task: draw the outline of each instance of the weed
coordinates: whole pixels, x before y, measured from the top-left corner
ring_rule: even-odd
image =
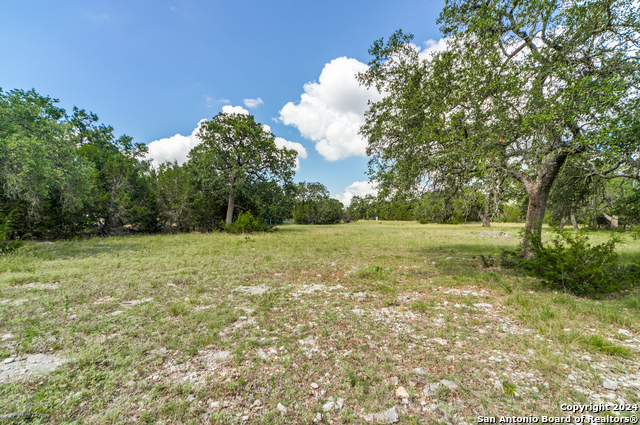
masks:
[[[451,390],[447,387],[443,385],[439,385],[436,390],[434,396],[435,399],[439,400],[444,401],[448,400],[451,394]]]
[[[436,302],[435,300],[426,301],[422,300],[417,300],[412,303],[411,308],[414,311],[422,313],[426,313],[430,308],[433,308]]]
[[[628,357],[634,356],[634,352],[628,348],[614,342],[610,341],[599,335],[592,335],[584,336],[580,335],[579,338],[581,345],[590,351],[593,351],[611,355],[618,355]]]
[[[176,302],[178,303],[174,303],[169,306],[169,312],[174,316],[183,316],[188,314],[190,310],[189,306],[184,302]]]
[[[0,212],[0,254],[7,253],[15,250],[24,244],[22,241],[9,239],[11,232],[11,220],[13,215],[13,211],[7,215],[1,214]]]
[[[384,268],[380,266],[376,265],[370,265],[365,268],[358,273],[359,277],[366,279],[377,279],[381,280],[385,278],[390,274],[391,270],[390,268]]]
[[[491,268],[495,267],[499,265],[499,261],[495,256],[491,255],[488,255],[482,254],[479,256],[483,264],[483,267],[487,268]]]
[[[508,380],[509,379],[503,379],[501,383],[502,383],[502,387],[505,394],[509,396],[516,397],[516,385]]]
[[[395,294],[398,292],[397,288],[392,287],[392,286],[384,284],[378,284],[376,287],[377,290],[383,293],[388,295]]]

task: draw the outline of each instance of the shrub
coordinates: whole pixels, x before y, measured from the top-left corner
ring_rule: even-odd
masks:
[[[12,251],[20,247],[23,243],[18,240],[10,240],[9,235],[11,232],[11,218],[12,214],[4,215],[0,213],[0,254]]]
[[[588,296],[611,293],[622,290],[626,287],[640,282],[640,272],[637,266],[624,266],[619,263],[615,245],[621,241],[616,234],[607,242],[599,245],[591,246],[588,242],[587,236],[582,233],[571,234],[560,230],[556,230],[556,237],[547,244],[543,244],[540,237],[532,234],[529,235],[534,255],[530,260],[518,260],[518,264],[529,274],[542,279],[545,284],[558,289],[570,292],[576,295]]]
[[[230,233],[238,234],[243,233],[249,233],[269,231],[272,230],[272,226],[267,225],[259,219],[255,217],[248,211],[241,214],[237,217],[235,221],[230,224],[224,224],[224,230]]]
[[[514,223],[523,221],[523,215],[520,209],[516,207],[511,205],[505,204],[502,209],[502,221],[507,222]]]

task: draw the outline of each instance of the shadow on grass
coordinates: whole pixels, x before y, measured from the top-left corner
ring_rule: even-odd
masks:
[[[127,236],[126,239],[120,238],[116,240],[107,237],[103,238],[92,238],[87,240],[77,241],[36,242],[29,242],[22,247],[11,254],[18,256],[27,254],[36,259],[44,261],[91,257],[101,255],[106,253],[111,254],[123,252],[134,252],[138,250],[139,244],[134,237]]]
[[[472,256],[500,254],[504,250],[516,250],[520,241],[513,241],[509,240],[504,242],[503,245],[471,244],[464,244],[460,243],[454,244],[449,244],[431,245],[412,250],[410,251],[412,252],[424,255],[432,258],[443,259],[440,257],[453,257],[453,259],[466,258]]]

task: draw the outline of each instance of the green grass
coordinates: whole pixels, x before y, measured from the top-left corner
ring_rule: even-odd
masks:
[[[360,423],[363,415],[399,406],[401,423],[473,422],[477,416],[546,414],[558,416],[560,403],[584,402],[566,377],[570,370],[579,375],[579,384],[590,389],[600,385],[598,379],[637,373],[638,342],[628,343],[617,329],[625,329],[637,337],[640,327],[640,293],[632,292],[616,298],[594,301],[542,289],[537,280],[483,262],[479,255],[494,255],[517,246],[519,225],[494,225],[493,231],[508,232],[512,237],[479,237],[479,225],[424,225],[395,222],[358,222],[345,225],[319,226],[284,225],[277,232],[247,236],[215,233],[102,238],[46,244],[30,243],[0,259],[0,359],[36,353],[54,354],[71,360],[52,373],[19,382],[0,383],[0,414],[29,411],[48,414],[52,423],[308,423],[321,413],[323,423]],[[627,238],[620,247],[623,260],[630,262],[640,259],[640,242]],[[441,386],[433,396],[422,395],[423,388],[444,378],[459,385],[455,392]],[[344,399],[343,410],[322,411],[330,396]],[[638,394],[621,388],[615,395],[628,403],[638,403]],[[410,404],[404,407],[394,392],[401,385],[411,394]],[[606,368],[591,370],[583,355]],[[606,241],[608,234],[597,231],[593,242]],[[277,411],[278,402],[287,407],[286,415]]]

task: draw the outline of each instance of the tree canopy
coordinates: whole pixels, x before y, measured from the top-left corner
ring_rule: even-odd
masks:
[[[582,1],[448,0],[438,20],[448,41],[446,50],[425,58],[411,42],[412,37],[399,30],[387,40],[377,40],[370,50],[372,57],[369,70],[360,76],[361,82],[386,94],[384,99],[371,105],[361,132],[369,139],[370,173],[385,190],[411,191],[420,186],[434,186],[452,176],[471,182],[481,182],[489,176],[510,177],[521,183],[529,194],[525,230],[539,235],[549,195],[554,182],[568,158],[579,156],[586,165],[584,172],[595,175],[639,178],[637,155],[640,143],[640,99],[637,92],[640,86],[639,47],[640,12],[638,4],[628,0]],[[529,240],[525,235],[521,256],[531,255]]]
[[[343,204],[338,200],[330,197],[329,191],[323,184],[316,182],[303,182],[298,183],[297,190],[296,202],[293,215],[296,223],[301,224],[333,224],[338,223],[345,218],[343,212]]]
[[[214,177],[223,180],[227,193],[227,204],[226,223],[230,224],[233,219],[237,190],[240,186],[260,182],[278,181],[285,185],[290,184],[294,173],[296,152],[290,149],[278,148],[275,143],[273,134],[255,121],[253,116],[248,114],[226,113],[220,113],[212,119],[202,123],[198,135],[202,143],[193,148],[189,155],[190,161],[193,165],[204,173],[211,172]]]
[[[17,208],[34,217],[40,216],[49,201],[58,203],[65,212],[76,211],[88,200],[91,180],[94,174],[94,168],[90,162],[76,157],[76,140],[74,136],[74,128],[67,116],[65,110],[57,106],[58,101],[38,94],[34,91],[13,90],[4,93],[0,88],[0,195],[5,206],[11,204],[12,208]]]
[[[232,218],[235,207],[254,216],[257,223],[275,224],[293,216],[294,199],[296,188],[292,181],[296,151],[276,147],[273,134],[248,115],[220,114],[201,126],[202,143],[191,152],[191,160],[184,164],[167,163],[152,167],[146,146],[125,135],[116,137],[111,126],[99,123],[97,114],[75,107],[70,114],[59,106],[56,100],[33,91],[13,90],[5,92],[0,89],[0,219],[2,238],[56,238],[83,235],[109,235],[136,232],[211,230],[220,228],[226,211],[228,218]]]

